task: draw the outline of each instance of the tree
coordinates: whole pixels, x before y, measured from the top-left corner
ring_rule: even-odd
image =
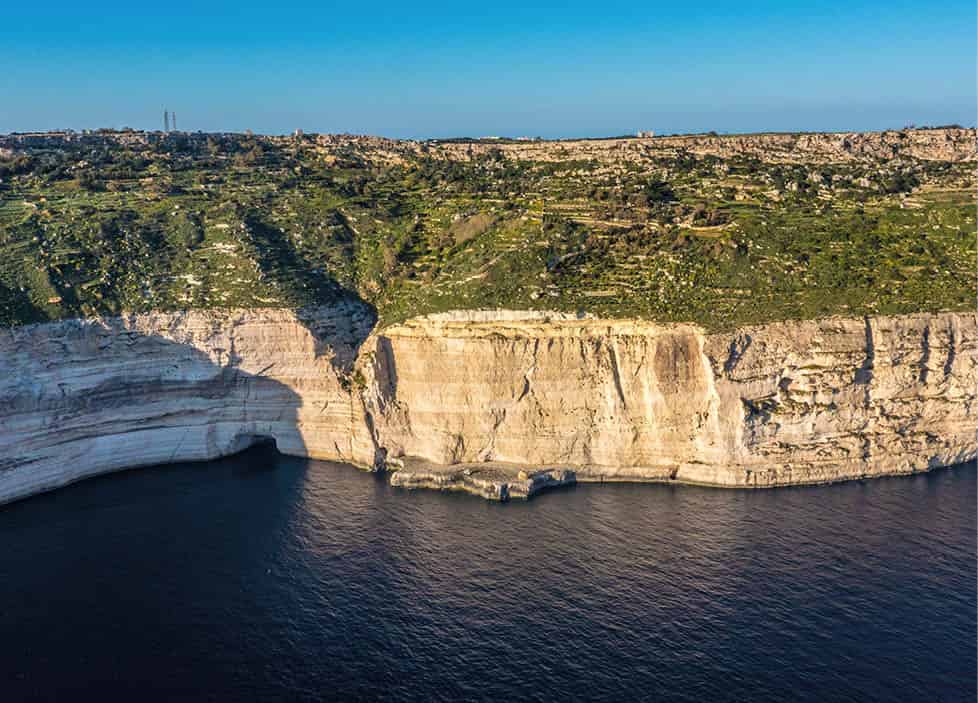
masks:
[[[92,170],[82,170],[77,177],[77,182],[79,187],[87,191],[92,192],[104,190],[104,184],[95,174]]]
[[[651,179],[645,186],[643,191],[649,205],[667,202],[675,202],[677,199],[675,194],[669,183],[659,179]]]

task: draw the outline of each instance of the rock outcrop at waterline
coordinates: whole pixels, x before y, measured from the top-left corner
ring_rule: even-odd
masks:
[[[977,340],[975,315],[950,313],[778,323],[711,335],[696,326],[574,318],[566,315],[496,311],[437,315],[372,332],[370,312],[353,303],[296,314],[280,310],[158,314],[42,324],[0,331],[0,503],[93,475],[132,466],[216,458],[270,436],[284,453],[392,469],[392,483],[410,487],[455,488],[498,499],[529,496],[541,488],[577,481],[680,481],[726,486],[776,486],[915,472],[975,458]]]

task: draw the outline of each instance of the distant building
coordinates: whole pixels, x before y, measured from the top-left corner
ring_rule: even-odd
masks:
[[[646,130],[642,131],[637,131],[637,138],[650,138],[648,139],[654,138],[655,134],[653,130]]]

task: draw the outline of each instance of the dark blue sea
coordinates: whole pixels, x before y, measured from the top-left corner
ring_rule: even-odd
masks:
[[[916,476],[819,487],[745,491],[665,485],[585,485],[544,494],[528,503],[493,504],[471,496],[389,488],[384,479],[342,465],[283,457],[264,447],[221,461],[122,472],[0,508],[0,701],[123,701],[478,701],[974,701],[976,697],[976,471],[973,464]]]

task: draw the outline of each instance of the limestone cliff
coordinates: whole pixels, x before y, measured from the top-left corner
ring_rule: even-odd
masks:
[[[373,318],[355,306],[313,310],[305,320],[283,310],[156,314],[43,324],[0,330],[0,503],[52,488],[86,477],[127,467],[211,459],[242,450],[260,438],[274,437],[281,452],[350,462],[352,399],[345,378],[360,343],[369,331]]]
[[[393,482],[409,486],[453,487],[496,498],[529,495],[540,488],[576,480],[674,480],[730,486],[773,486],[919,471],[976,457],[976,317],[952,313],[780,323],[711,335],[696,326],[601,320],[540,313],[470,312],[421,318],[371,333],[372,317],[366,309],[350,304],[296,314],[280,310],[156,314],[43,324],[0,331],[0,503],[90,476],[132,466],[214,458],[243,449],[261,437],[272,437],[284,453],[394,469]]]
[[[974,315],[946,314],[780,323],[712,336],[690,325],[662,326],[644,322],[561,319],[529,314],[482,318],[470,314],[417,320],[385,330],[368,341],[360,357],[371,386],[364,407],[376,442],[390,459],[416,457],[443,464],[489,462],[573,468],[579,480],[676,480],[734,486],[772,486],[911,472],[964,461],[975,456],[976,331]],[[360,441],[358,458],[366,458]]]

